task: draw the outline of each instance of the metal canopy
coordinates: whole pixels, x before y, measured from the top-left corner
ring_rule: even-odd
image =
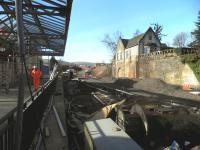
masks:
[[[71,10],[73,0],[23,0],[23,16],[24,36],[24,40],[26,53],[33,55],[61,56],[64,55],[65,47],[69,25]],[[0,48],[14,51],[13,50],[17,51],[17,31],[15,11],[15,4],[14,0],[0,0]]]

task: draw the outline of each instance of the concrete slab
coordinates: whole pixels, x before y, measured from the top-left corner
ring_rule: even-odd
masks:
[[[48,127],[49,131],[49,136],[45,138],[45,143],[48,150],[68,150],[68,148],[67,137],[63,137],[60,132],[60,130],[55,117],[53,110],[51,110],[49,116],[47,118],[45,125],[45,127]],[[45,150],[43,145],[41,142],[41,145],[40,150]]]
[[[62,136],[58,123],[56,119],[55,112],[54,114],[53,110],[52,108],[44,124],[44,127],[48,127],[49,131],[49,136],[45,138],[45,140],[46,146],[48,150],[68,150],[68,137],[66,136]],[[58,80],[56,90],[54,97],[53,104],[54,102],[54,107],[56,107],[57,111],[63,126],[66,132],[65,117],[65,108],[64,101],[63,90],[62,81],[60,80]],[[41,146],[39,150],[44,150],[44,147],[42,143]]]
[[[10,88],[9,93],[5,93],[5,90],[1,89],[0,92],[0,119],[8,113],[17,106],[17,102],[18,90],[16,87],[15,89],[11,89]],[[30,96],[29,92],[26,88],[25,93],[25,100]]]
[[[16,107],[16,102],[0,102],[0,118],[2,118],[4,116],[15,107]]]
[[[86,149],[89,150],[142,150],[142,148],[118,126],[114,121],[109,118],[105,119],[102,119],[93,121],[89,121],[84,124],[84,131],[86,143]]]

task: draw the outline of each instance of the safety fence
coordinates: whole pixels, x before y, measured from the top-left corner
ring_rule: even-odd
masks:
[[[28,150],[34,139],[35,135],[40,127],[40,125],[42,118],[50,99],[54,92],[56,87],[57,77],[57,75],[54,79],[50,80],[43,85],[37,92],[33,93],[33,98],[29,98],[24,102],[23,123],[22,139],[21,150]],[[12,110],[6,115],[0,119],[0,150],[14,150],[15,148],[15,138],[16,118],[16,113],[17,109],[16,107]]]

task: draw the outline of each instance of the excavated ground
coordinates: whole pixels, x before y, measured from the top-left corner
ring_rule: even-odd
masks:
[[[100,83],[98,80],[98,84],[102,84],[108,86],[115,88],[123,89],[131,91],[141,91],[158,94],[162,94],[167,96],[171,96],[175,97],[182,98],[190,100],[195,100],[200,101],[200,96],[191,94],[182,90],[180,86],[168,84],[165,82],[159,79],[154,79],[150,78],[144,79],[121,79],[113,80],[110,78],[103,78],[101,79],[102,83]],[[95,83],[95,80],[94,81]]]
[[[176,100],[186,102],[189,100],[199,101],[200,97],[181,91],[180,87],[176,86],[169,85],[160,80],[154,79],[149,79],[145,81],[139,80],[132,80],[123,79],[113,82],[110,80],[106,80],[106,82],[91,80],[87,82],[93,82],[95,85],[108,86],[115,88],[121,89],[138,94],[128,98],[127,100],[119,109],[123,112],[125,124],[123,124],[123,127],[128,134],[145,149],[148,150],[164,149],[164,147],[168,147],[174,141],[176,141],[182,149],[190,149],[195,146],[200,144],[200,119],[199,115],[200,113],[200,109],[198,106],[194,107],[180,106],[173,105],[173,103],[169,104],[164,103],[165,99],[175,102]],[[66,101],[66,114],[68,130],[73,140],[75,137],[81,150],[80,147],[84,146],[83,137],[83,123],[90,118],[92,114],[104,108],[102,104],[92,98],[91,93],[95,92],[94,89],[87,87],[79,81],[66,81],[63,83]],[[145,132],[144,124],[138,114],[130,114],[130,109],[135,103],[139,104],[143,109],[146,115],[148,122],[148,133]],[[116,121],[117,117],[117,112],[112,113],[111,118]],[[77,142],[76,144],[72,139],[71,149],[76,149]]]

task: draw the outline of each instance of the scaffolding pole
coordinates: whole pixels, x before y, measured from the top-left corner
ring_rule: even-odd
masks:
[[[22,133],[23,125],[23,113],[24,95],[24,73],[23,60],[25,53],[24,42],[24,38],[23,21],[23,13],[22,4],[22,0],[15,0],[15,11],[16,15],[17,31],[18,43],[20,58],[20,67],[21,65],[20,71],[20,75],[19,73],[20,80],[18,88],[18,94],[17,111],[17,123],[16,127],[15,144],[15,148],[16,150],[20,150],[22,149],[21,144]]]

